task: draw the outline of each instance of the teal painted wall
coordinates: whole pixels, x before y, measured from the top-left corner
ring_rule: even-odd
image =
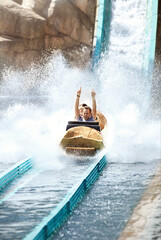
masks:
[[[152,73],[155,57],[156,43],[157,22],[158,16],[158,0],[147,0],[146,3],[146,26],[144,40],[144,44],[143,63],[143,71],[148,74],[151,73]]]

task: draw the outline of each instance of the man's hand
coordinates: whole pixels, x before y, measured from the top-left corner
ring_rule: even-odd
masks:
[[[92,88],[91,94],[92,98],[92,115],[94,118],[95,120],[96,118],[96,102],[95,98],[96,94]]]
[[[92,88],[91,94],[92,98],[95,98],[96,94]]]
[[[79,109],[79,100],[81,93],[81,86],[80,89],[77,91],[77,95],[75,103],[75,118],[77,119],[80,114]]]
[[[79,96],[80,98],[81,92],[81,86],[80,88],[77,92],[77,96]]]

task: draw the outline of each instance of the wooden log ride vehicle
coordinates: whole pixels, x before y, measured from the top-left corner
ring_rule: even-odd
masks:
[[[94,156],[98,150],[101,150],[104,146],[101,131],[105,127],[107,123],[106,119],[103,114],[102,115],[99,111],[97,114],[97,121],[93,122],[86,121],[80,122],[82,121],[69,121],[67,126],[66,128],[66,132],[63,138],[60,143],[60,144],[66,151],[66,153],[79,156]]]

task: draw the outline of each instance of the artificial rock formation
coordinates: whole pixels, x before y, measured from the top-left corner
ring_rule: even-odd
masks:
[[[156,47],[155,62],[154,66],[152,83],[151,96],[150,108],[150,112],[149,114],[154,117],[160,119],[161,117],[161,1],[158,1],[158,17],[157,28],[156,43]]]
[[[79,63],[78,58],[82,62],[86,62],[89,60],[92,43],[94,23],[95,9],[96,0],[0,0],[0,58],[9,63],[13,63],[24,66],[25,64],[36,60],[40,58],[42,53],[46,50],[51,51],[54,49],[61,49],[67,58]],[[79,57],[82,53],[82,59]]]
[[[158,6],[158,16],[157,29],[157,33],[156,46],[156,50],[157,58],[159,58],[161,62],[161,1],[159,1]]]

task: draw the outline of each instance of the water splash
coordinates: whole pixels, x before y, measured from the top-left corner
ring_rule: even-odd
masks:
[[[29,69],[25,71],[17,71],[8,68],[2,73],[3,79],[1,83],[0,90],[1,101],[0,108],[0,143],[1,145],[0,158],[2,162],[16,161],[32,154],[43,164],[50,166],[54,163],[54,167],[63,167],[58,156],[63,153],[59,146],[60,140],[64,134],[67,121],[74,119],[74,104],[77,89],[82,86],[81,102],[85,102],[91,106],[91,98],[90,94],[92,87],[96,92],[98,110],[102,112],[107,118],[108,122],[108,128],[103,132],[105,144],[111,161],[133,162],[144,161],[150,161],[155,158],[160,158],[160,124],[147,118],[147,111],[148,107],[147,94],[149,87],[147,79],[142,76],[140,72],[142,64],[142,56],[144,45],[143,39],[145,27],[145,4],[137,0],[131,2],[119,0],[121,1],[113,1],[112,8],[113,13],[111,27],[109,51],[108,55],[104,54],[98,67],[93,74],[89,69],[81,70],[70,67],[59,53],[47,59],[45,64],[38,66],[33,66]]]
[[[0,123],[0,139],[1,147],[0,156],[3,161],[16,161],[21,159],[30,155],[34,155],[43,166],[62,168],[62,164],[58,157],[64,153],[58,145],[65,132],[65,128],[68,120],[74,119],[74,103],[77,89],[82,85],[82,92],[81,101],[91,105],[91,99],[90,92],[93,87],[97,93],[97,103],[98,109],[104,113],[108,121],[108,128],[103,133],[105,142],[109,156],[113,161],[144,161],[151,160],[155,158],[159,158],[159,135],[158,137],[159,124],[145,119],[143,103],[144,99],[145,86],[141,78],[136,80],[136,73],[126,69],[119,69],[116,63],[108,61],[110,60],[105,58],[98,70],[103,69],[99,77],[100,87],[96,89],[98,77],[93,75],[89,70],[83,70],[73,69],[69,67],[61,56],[51,58],[47,64],[38,68],[32,68],[27,72],[16,72],[7,70],[6,76],[8,81],[4,78],[3,87],[3,96],[9,94],[14,98],[16,96],[14,104],[8,102],[8,106],[2,113]],[[26,88],[26,84],[31,87],[35,88],[35,78],[40,75],[40,71],[45,73],[36,88],[38,100],[36,104],[30,97],[34,93]],[[39,105],[39,100],[45,96],[45,103]],[[23,96],[30,98],[29,102],[24,102]],[[27,79],[28,83],[23,83],[24,79]]]
[[[34,155],[39,163],[53,167],[63,167],[58,156],[64,153],[59,146],[60,141],[65,132],[67,121],[74,119],[74,103],[77,89],[81,86],[83,86],[82,100],[91,103],[90,91],[91,91],[92,74],[87,70],[82,71],[78,69],[69,67],[61,55],[51,57],[47,63],[42,66],[34,66],[29,70],[24,72],[7,69],[3,72],[3,80],[1,84],[1,102],[0,137],[1,149],[0,156],[3,162],[14,162],[30,155]]]

